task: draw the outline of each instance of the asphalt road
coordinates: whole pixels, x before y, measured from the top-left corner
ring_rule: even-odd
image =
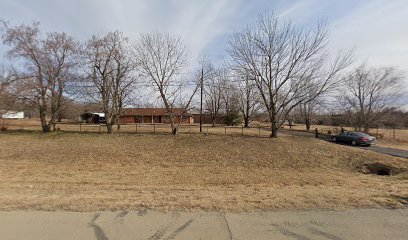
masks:
[[[140,239],[154,240],[185,239],[254,239],[261,240],[265,239],[324,240],[343,240],[347,239],[374,240],[381,239],[406,240],[408,235],[408,209],[395,210],[377,209],[374,210],[320,211],[289,211],[267,212],[231,213],[205,212],[158,212],[149,210],[87,213],[67,212],[18,211],[0,212],[0,238],[5,240],[70,239],[102,240],[129,239],[133,240]]]
[[[380,153],[387,154],[393,156],[399,157],[406,158],[408,159],[408,152],[407,150],[403,150],[388,148],[377,146],[372,146],[363,148],[361,149],[368,150]]]
[[[328,137],[325,135],[321,135],[320,134],[319,139],[325,140],[329,142],[331,142],[335,144],[341,144],[346,146],[360,149],[365,150],[372,151],[380,153],[398,157],[407,158],[408,160],[408,151],[406,150],[402,150],[398,149],[388,148],[377,146],[363,147],[365,146],[354,146],[340,143],[336,143],[332,141],[331,141],[330,137]],[[303,132],[299,131],[292,131],[285,129],[281,129],[280,132],[287,135],[297,136],[306,137],[314,137],[316,136],[312,133]]]

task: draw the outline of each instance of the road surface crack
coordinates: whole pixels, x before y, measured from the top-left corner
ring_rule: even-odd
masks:
[[[231,232],[229,224],[226,218],[225,213],[223,213],[223,217],[227,227],[228,233],[229,231],[230,240],[232,240],[233,239],[232,232]]]
[[[109,240],[109,239],[105,234],[101,227],[94,222],[99,218],[100,214],[101,213],[95,213],[94,217],[92,218],[91,222],[88,223],[88,226],[92,227],[94,231],[96,239],[99,240]]]

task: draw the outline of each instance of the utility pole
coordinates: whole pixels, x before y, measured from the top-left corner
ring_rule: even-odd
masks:
[[[203,78],[204,70],[202,66],[201,73],[201,77],[200,82],[201,88],[200,86],[201,90],[200,88],[201,93],[200,102],[200,134],[202,131],[202,116],[203,100]]]

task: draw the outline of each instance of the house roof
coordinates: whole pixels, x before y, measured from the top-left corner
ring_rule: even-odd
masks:
[[[166,108],[124,108],[121,115],[124,116],[135,116],[133,115],[140,116],[166,116],[168,113]],[[173,108],[172,110],[173,114],[177,115],[181,115],[182,114],[187,115],[184,108]]]
[[[0,114],[5,114],[6,113],[11,114],[20,113],[24,111],[10,110],[6,110],[0,109]]]
[[[98,113],[95,112],[91,114],[98,115],[100,117],[105,117],[105,113]]]

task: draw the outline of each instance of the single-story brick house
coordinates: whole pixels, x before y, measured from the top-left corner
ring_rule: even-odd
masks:
[[[169,120],[167,109],[165,108],[123,108],[120,118],[120,122],[123,123],[170,123],[170,118]],[[172,110],[174,117],[176,123],[193,123],[193,119],[191,115],[183,108],[173,108]]]

